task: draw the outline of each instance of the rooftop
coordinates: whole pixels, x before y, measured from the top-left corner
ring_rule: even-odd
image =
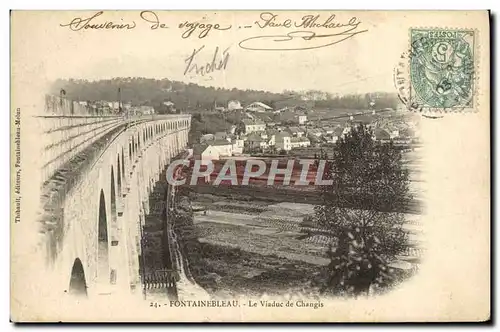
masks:
[[[276,133],[276,138],[285,137],[290,137],[289,133],[285,132],[281,132],[277,134]]]
[[[248,125],[261,125],[266,124],[262,121],[257,119],[258,120],[244,119],[242,120],[243,124]]]
[[[197,144],[193,146],[193,154],[194,156],[198,156],[202,154],[208,147],[208,145],[206,144]]]
[[[376,128],[373,133],[376,139],[383,140],[389,140],[390,138],[389,132],[388,134],[384,129],[378,128]]]
[[[232,143],[226,140],[220,139],[216,140],[213,140],[215,141],[208,143],[213,146],[217,146],[232,145]]]
[[[252,103],[246,107],[248,108],[252,108],[261,107],[265,109],[269,110],[273,109],[271,107],[261,102],[254,102]]]

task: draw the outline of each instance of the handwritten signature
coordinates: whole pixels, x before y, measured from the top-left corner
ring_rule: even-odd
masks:
[[[306,30],[297,30],[278,35],[268,35],[256,36],[244,39],[239,44],[240,47],[247,50],[276,51],[307,50],[325,47],[340,43],[357,35],[369,31],[358,29],[361,22],[357,17],[353,17],[348,21],[343,23],[336,21],[336,15],[332,14],[323,22],[319,22],[320,15],[307,15],[303,16],[300,22],[289,20],[291,19],[278,20],[278,15],[270,12],[264,12],[260,14],[260,19],[254,23],[261,29],[278,28],[302,28],[306,29],[321,28],[333,30],[339,32],[329,33],[322,33]]]
[[[204,76],[213,72],[218,71],[225,70],[227,66],[230,56],[228,50],[229,48],[225,49],[219,57],[219,47],[217,46],[213,55],[211,62],[201,65],[194,63],[200,51],[204,49],[206,45],[204,45],[197,49],[194,49],[191,55],[185,59],[186,65],[184,72],[184,75],[194,72],[195,75],[199,75]]]
[[[340,43],[357,35],[369,31],[367,30],[352,31],[356,28],[351,28],[337,33],[327,34],[318,34],[312,31],[296,31],[290,32],[284,35],[272,35],[251,37],[243,40],[239,43],[240,47],[247,50],[274,51],[281,51],[304,50],[316,49],[329,46]]]

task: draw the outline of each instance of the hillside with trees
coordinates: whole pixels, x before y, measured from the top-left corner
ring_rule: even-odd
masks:
[[[160,113],[167,112],[163,104],[167,101],[173,102],[177,110],[185,112],[201,112],[213,110],[215,105],[224,106],[231,100],[238,100],[244,106],[256,101],[262,102],[276,109],[287,107],[302,106],[307,108],[338,109],[368,109],[370,101],[376,100],[377,108],[396,108],[398,101],[396,94],[382,93],[358,94],[337,96],[327,93],[321,93],[314,90],[299,92],[285,91],[281,93],[274,93],[265,91],[217,88],[213,87],[206,87],[191,83],[186,83],[164,79],[156,79],[136,77],[130,77],[91,81],[78,79],[60,80],[55,81],[50,92],[58,96],[62,88],[65,92],[67,98],[80,101],[89,101],[98,100],[115,101],[119,99],[125,102],[129,102],[136,106],[146,105],[153,106]]]

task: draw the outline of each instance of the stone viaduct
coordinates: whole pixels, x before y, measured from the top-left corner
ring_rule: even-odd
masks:
[[[140,289],[139,266],[140,226],[149,210],[148,198],[152,187],[172,158],[183,152],[187,144],[191,118],[189,114],[125,116],[93,114],[79,104],[60,98],[47,98],[45,113],[38,117],[44,137],[42,180],[40,212],[38,222],[40,239],[38,246],[39,257],[44,260],[44,275],[53,281],[50,291],[53,295],[78,294],[90,297]]]

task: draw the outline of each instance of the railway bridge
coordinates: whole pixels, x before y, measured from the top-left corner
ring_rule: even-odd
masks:
[[[92,113],[74,101],[47,99],[45,110],[36,120],[40,127],[42,147],[40,176],[41,180],[41,193],[38,217],[36,221],[37,233],[36,258],[43,262],[41,271],[36,272],[40,277],[48,296],[83,295],[87,297],[134,292],[141,285],[139,264],[141,227],[144,223],[149,207],[148,199],[156,181],[171,159],[182,153],[187,144],[191,118],[188,114],[129,116]]]

